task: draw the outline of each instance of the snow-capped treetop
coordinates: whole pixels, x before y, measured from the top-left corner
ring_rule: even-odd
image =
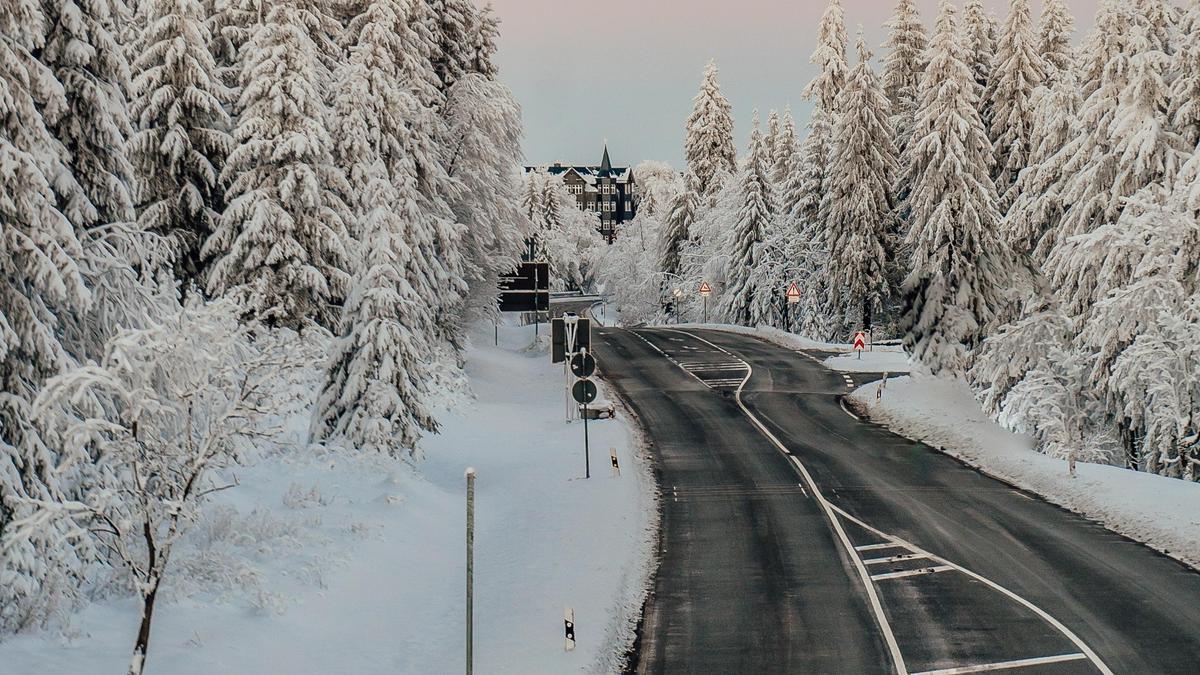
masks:
[[[887,50],[883,65],[882,81],[893,115],[893,125],[897,139],[897,146],[902,153],[907,144],[917,93],[924,68],[924,56],[927,45],[927,37],[914,0],[899,0],[894,15],[884,26],[891,32],[883,46]]]
[[[769,111],[767,127],[764,137],[764,160],[767,165],[769,170],[773,171],[776,162],[775,153],[781,131],[779,112],[773,109]]]
[[[494,58],[498,48],[497,43],[499,35],[499,20],[496,16],[491,3],[476,11],[470,37],[472,45],[472,60],[470,66],[470,70],[490,79],[495,79],[498,75],[498,68],[495,63]]]
[[[978,86],[981,104],[985,110],[989,102],[984,93],[991,81],[994,61],[997,57],[996,30],[991,18],[985,12],[982,0],[967,0],[963,8],[962,30],[965,38],[966,59]],[[985,113],[985,125],[989,118]]]
[[[845,85],[848,69],[846,54],[848,39],[844,22],[844,13],[840,0],[830,0],[819,25],[817,46],[810,58],[810,62],[820,67],[820,72],[804,90],[803,95],[806,100],[815,100],[829,112],[836,111],[837,98]]]
[[[986,90],[987,106],[991,116],[989,137],[993,140],[997,189],[1002,193],[1015,182],[1019,173],[1028,166],[1031,148],[1035,140],[1032,135],[1034,113],[1032,92],[1043,80],[1043,65],[1038,52],[1032,24],[1029,0],[1011,0],[1009,13],[1000,42],[991,78]]]
[[[1135,0],[1137,17],[1136,22],[1146,27],[1146,34],[1154,49],[1169,55],[1175,53],[1179,16],[1178,10],[1170,0]]]
[[[790,105],[783,114],[783,121],[775,141],[775,146],[773,151],[774,163],[772,175],[777,190],[781,190],[783,186],[787,181],[799,151],[796,133],[795,122]]]
[[[1200,140],[1200,0],[1194,0],[1187,9],[1183,19],[1180,23],[1180,33],[1177,51],[1173,58],[1172,70],[1177,78],[1172,86],[1171,97],[1171,121],[1177,131],[1182,135],[1185,146],[1195,149]]]
[[[747,326],[758,326],[768,318],[760,298],[763,293],[770,294],[771,288],[760,288],[759,267],[763,260],[763,244],[773,223],[774,196],[765,159],[764,142],[759,126],[758,114],[755,110],[748,153],[744,166],[736,179],[738,190],[738,207],[736,221],[731,230],[729,243],[732,249],[726,267],[726,285],[721,294],[721,313],[732,323]]]
[[[1063,0],[1047,0],[1043,9],[1039,24],[1037,52],[1043,59],[1045,80],[1049,82],[1056,78],[1058,73],[1071,69],[1075,62],[1075,50],[1071,43],[1075,28],[1075,20]]]
[[[1104,82],[1110,63],[1122,56],[1127,44],[1133,19],[1131,7],[1125,0],[1101,0],[1101,4],[1096,16],[1095,26],[1085,40],[1078,52],[1081,58],[1079,80],[1082,98],[1087,102]],[[1121,73],[1109,73],[1109,81],[1119,81]],[[1105,97],[1115,101],[1116,97],[1115,93]]]
[[[715,184],[715,178],[722,172],[736,172],[736,150],[734,146],[732,108],[728,100],[721,92],[718,80],[718,70],[715,62],[710,61],[706,67],[700,90],[693,103],[693,110],[686,123],[685,157],[689,169],[696,177],[701,195],[707,199],[715,195],[720,186]]]

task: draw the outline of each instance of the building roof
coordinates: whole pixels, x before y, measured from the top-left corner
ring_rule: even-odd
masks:
[[[526,167],[526,171],[543,170],[553,175],[560,176],[573,171],[589,185],[596,185],[598,178],[612,178],[619,183],[629,183],[634,181],[633,170],[628,167],[616,167],[612,166],[607,144],[605,144],[601,164],[597,166],[567,165],[557,162],[551,165],[536,167]]]

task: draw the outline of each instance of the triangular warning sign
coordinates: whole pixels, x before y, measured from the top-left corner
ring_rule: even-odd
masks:
[[[699,294],[706,297],[712,294],[712,288],[707,281],[703,281],[699,288]]]
[[[786,296],[789,301],[794,303],[799,301],[801,298],[801,292],[797,282],[792,282],[786,292]]]

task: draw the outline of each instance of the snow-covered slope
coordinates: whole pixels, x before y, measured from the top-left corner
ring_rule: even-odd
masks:
[[[181,546],[165,601],[158,606],[147,667],[148,673],[461,673],[464,663],[465,467],[477,468],[475,599],[475,649],[477,673],[609,672],[631,639],[649,573],[656,510],[653,483],[630,426],[623,421],[592,422],[592,479],[584,481],[583,426],[564,424],[563,373],[542,350],[529,351],[533,328],[500,327],[501,348],[491,347],[492,326],[474,336],[467,369],[477,399],[442,417],[443,434],[425,440],[426,459],[415,467],[379,456],[299,450],[269,457],[237,471],[241,486],[218,494]],[[127,668],[138,621],[138,606],[123,592],[87,607],[66,630],[19,635],[0,644],[0,672],[17,675],[83,675],[122,672]],[[563,607],[575,610],[578,648],[563,652]],[[616,448],[624,475],[612,477],[608,448]],[[296,419],[292,429],[305,429],[308,420]]]

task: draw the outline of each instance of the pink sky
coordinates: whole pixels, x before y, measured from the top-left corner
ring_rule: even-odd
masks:
[[[682,166],[683,121],[688,113],[705,63],[714,57],[720,66],[722,86],[734,106],[739,144],[744,146],[752,110],[794,106],[800,119],[808,115],[799,94],[815,72],[808,62],[825,2],[818,0],[603,0],[588,2],[555,0],[491,0],[503,23],[499,60],[504,81],[512,88],[525,110],[527,159],[531,162],[599,162],[602,141],[608,139],[615,163],[635,163],[643,159],[660,159]],[[882,24],[890,17],[895,0],[842,0],[852,41],[860,24],[876,53],[884,35]],[[1099,0],[1068,0],[1081,32],[1089,29]],[[937,0],[917,0],[924,20],[929,26],[937,6]],[[1007,0],[984,0],[989,9],[1003,17]],[[1033,0],[1035,16],[1040,12],[1041,0]]]

